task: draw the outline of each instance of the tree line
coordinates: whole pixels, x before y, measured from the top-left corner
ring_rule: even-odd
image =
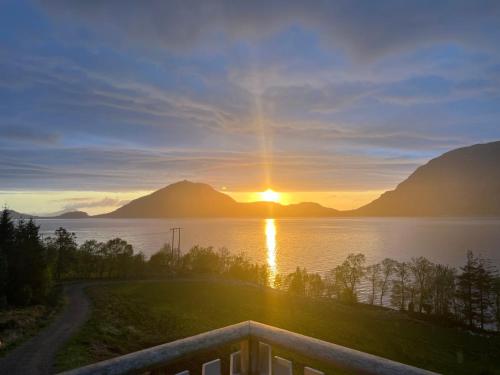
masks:
[[[33,220],[14,222],[5,209],[0,216],[0,306],[21,306],[47,303],[54,298],[55,285],[62,281],[80,279],[115,279],[210,275],[229,278],[260,285],[269,285],[270,273],[267,266],[251,262],[244,254],[234,255],[224,248],[218,250],[196,246],[178,257],[167,244],[148,259],[141,252],[135,253],[133,247],[123,239],[117,238],[104,242],[89,240],[78,246],[75,234],[61,228],[57,229],[53,236],[42,239],[38,227]],[[423,257],[413,258],[406,263],[387,258],[378,263],[367,265],[364,254],[349,254],[343,262],[325,274],[309,273],[306,269],[298,267],[294,273],[275,275],[272,281],[274,287],[298,296],[333,298],[346,303],[358,303],[361,286],[369,304],[388,306],[410,313],[423,314],[481,329],[495,325],[500,331],[500,278],[496,269],[488,261],[468,251],[465,265],[458,270],[446,265],[436,264]]]
[[[298,267],[295,272],[285,275],[278,275],[275,280],[275,287],[297,295],[334,298],[349,303],[358,303],[359,288],[363,285],[368,304],[392,307],[413,314],[423,314],[447,321],[466,325],[472,329],[482,329],[496,327],[500,332],[500,279],[497,269],[486,260],[468,251],[465,264],[459,270],[445,265],[433,263],[424,257],[413,258],[406,263],[387,258],[378,263],[367,265],[365,256],[360,253],[348,255],[345,261],[324,275],[316,273],[308,273],[306,269]]]
[[[113,279],[154,278],[175,276],[214,275],[227,277],[261,285],[266,285],[268,278],[268,270],[266,266],[253,263],[243,254],[233,255],[225,248],[217,250],[196,246],[182,256],[176,256],[168,244],[147,259],[142,252],[135,253],[133,247],[123,239],[117,238],[104,242],[89,240],[78,246],[75,235],[63,228],[57,229],[53,236],[42,239],[39,228],[33,220],[11,220],[8,210],[3,210],[0,219],[0,308],[8,306],[23,306],[48,303],[55,298],[55,286],[62,281],[82,279]]]

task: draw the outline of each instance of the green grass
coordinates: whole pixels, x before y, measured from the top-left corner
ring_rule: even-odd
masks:
[[[418,321],[396,311],[364,305],[350,306],[332,301],[297,298],[273,290],[222,282],[184,281],[165,281],[161,282],[143,282],[91,287],[89,291],[94,307],[90,320],[57,356],[58,369],[68,369],[228,325],[250,319],[412,365],[447,374],[500,374],[500,336],[472,334],[456,328],[440,326],[434,323]]]
[[[62,302],[54,306],[38,305],[20,308],[13,308],[4,310],[0,310],[0,357],[4,356],[10,351],[31,337],[39,333],[39,331],[51,323],[53,319],[62,306]]]

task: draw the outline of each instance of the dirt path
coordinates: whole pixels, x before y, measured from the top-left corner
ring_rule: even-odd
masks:
[[[0,358],[0,374],[17,375],[45,375],[53,373],[53,363],[55,355],[62,346],[76,331],[86,320],[89,314],[90,308],[90,303],[84,291],[84,287],[88,284],[74,284],[65,286],[65,294],[67,299],[67,303],[61,312],[49,326],[43,329],[40,333],[19,346],[2,358]]]

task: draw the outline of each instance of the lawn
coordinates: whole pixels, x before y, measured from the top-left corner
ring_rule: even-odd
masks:
[[[455,328],[441,326],[435,323],[419,321],[392,310],[364,305],[351,306],[328,300],[316,300],[294,297],[274,290],[217,281],[156,281],[152,282],[134,282],[112,285],[90,287],[88,291],[94,305],[91,318],[79,332],[58,355],[57,365],[60,370],[79,366],[246,320],[254,320],[412,365],[447,374],[500,374],[500,336],[478,335]]]

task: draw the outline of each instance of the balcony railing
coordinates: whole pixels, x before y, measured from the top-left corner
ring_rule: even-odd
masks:
[[[398,374],[419,375],[435,373],[348,348],[274,327],[251,321],[241,323],[214,330],[118,357],[63,373],[65,375],[87,375],[101,374],[114,375],[142,373],[159,369],[179,360],[195,357],[199,353],[238,343],[240,349],[229,355],[229,375],[288,375],[300,373],[307,375],[322,375],[323,372],[307,367],[293,369],[293,362],[272,354],[272,347],[276,347],[321,363],[327,366],[342,369],[358,374]],[[215,359],[202,365],[202,375],[221,375],[221,359]],[[189,375],[189,371],[183,371],[175,375]]]

